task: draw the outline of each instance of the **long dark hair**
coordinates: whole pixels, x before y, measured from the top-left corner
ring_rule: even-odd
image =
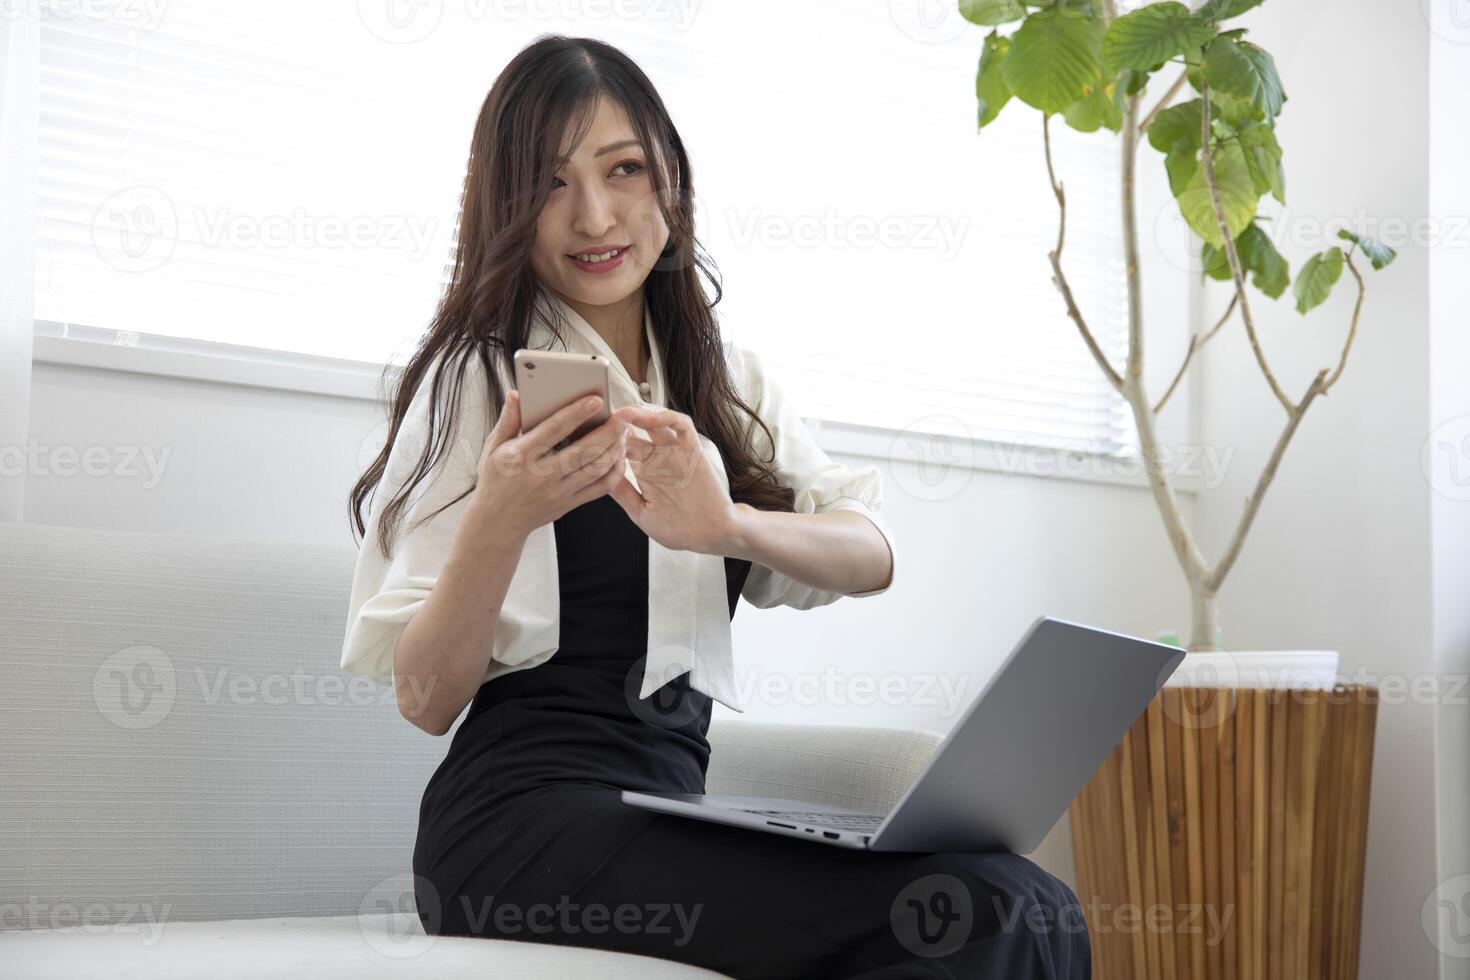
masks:
[[[468,363],[478,357],[490,390],[486,403],[491,423],[505,399],[495,363],[510,373],[514,351],[527,345],[540,286],[529,261],[539,213],[549,191],[562,136],[575,123],[574,146],[588,130],[601,95],[620,104],[653,157],[668,162],[674,195],[669,195],[659,166],[649,167],[656,198],[670,230],[670,242],[642,286],[660,351],[667,404],[693,418],[696,429],[714,442],[723,457],[732,499],[762,510],[794,510],[794,491],[779,484],[771,467],[756,458],[740,412],[771,433],[737,391],[728,370],[713,309],[722,294],[716,271],[694,236],[692,174],[686,151],[659,95],[641,69],[620,50],[599,40],[544,34],[519,52],[498,76],[482,105],[472,136],[451,281],[392,394],[386,443],[350,492],[350,515],[357,537],[366,534],[363,506],[384,475],[391,449],[421,383],[434,365],[429,402],[429,438],[408,483],[382,508],[378,545],[387,557],[410,492],[448,452]],[[711,281],[716,297],[710,302],[698,276],[702,272]],[[439,511],[473,492],[473,485]]]

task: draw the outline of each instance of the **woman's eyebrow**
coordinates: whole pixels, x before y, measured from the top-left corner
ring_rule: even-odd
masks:
[[[641,142],[636,139],[627,139],[609,144],[601,148],[594,153],[594,157],[602,156],[627,146],[642,146]],[[556,161],[556,165],[559,167],[568,161],[569,156],[561,156]]]

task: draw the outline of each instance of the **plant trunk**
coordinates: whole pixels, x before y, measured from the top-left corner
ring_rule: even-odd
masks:
[[[1201,581],[1191,581],[1192,616],[1192,629],[1190,641],[1187,648],[1191,652],[1209,652],[1218,651],[1223,648],[1216,640],[1218,623],[1217,604],[1217,595],[1207,589]]]

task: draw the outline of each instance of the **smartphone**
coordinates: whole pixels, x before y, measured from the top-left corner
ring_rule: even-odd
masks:
[[[521,434],[529,431],[552,414],[576,400],[589,395],[598,395],[603,399],[600,409],[552,448],[561,450],[610,418],[610,362],[602,355],[528,349],[522,348],[513,354],[516,385],[520,398]]]

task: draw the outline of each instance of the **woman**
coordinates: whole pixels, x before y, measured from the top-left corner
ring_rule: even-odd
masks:
[[[354,526],[365,537],[353,588],[343,667],[394,683],[403,715],[428,732],[443,735],[470,705],[424,795],[413,861],[419,917],[427,931],[596,947],[676,959],[734,977],[1088,977],[1090,947],[1075,898],[1062,883],[1016,854],[868,854],[635,809],[620,802],[621,788],[703,793],[713,699],[738,709],[727,639],[737,600],[802,608],[887,590],[893,577],[892,534],[878,513],[882,480],[876,467],[850,471],[822,453],[753,353],[721,341],[696,258],[689,159],[661,101],[646,76],[620,51],[594,40],[547,35],[521,51],[494,83],[474,128],[453,281],[396,391],[387,443],[352,493]],[[613,362],[613,411],[609,420],[558,452],[553,447],[596,409],[573,404],[523,435],[508,357],[520,347],[601,353]],[[381,482],[395,494],[362,523],[363,500]]]

